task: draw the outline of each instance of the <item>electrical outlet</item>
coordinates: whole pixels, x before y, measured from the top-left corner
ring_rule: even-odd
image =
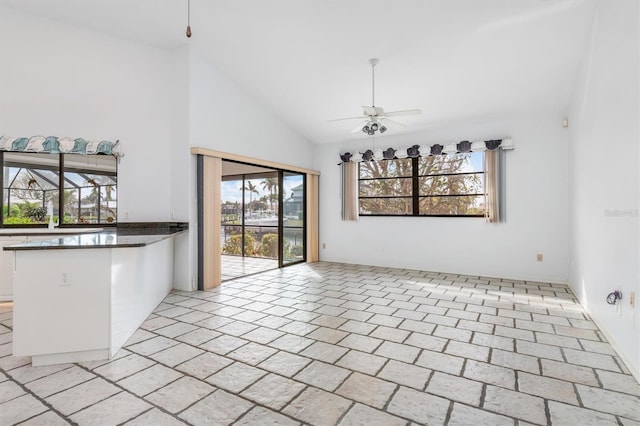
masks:
[[[326,243],[322,243],[322,249],[326,249]]]
[[[60,285],[63,286],[70,286],[71,284],[71,274],[67,272],[62,272],[61,275],[61,280]]]
[[[536,258],[538,262],[542,262],[543,260],[543,255],[542,253],[538,253],[536,256]]]
[[[633,291],[631,291],[629,297],[630,301],[630,305],[633,307],[635,307],[635,292]]]
[[[129,218],[129,211],[127,210],[126,209],[123,213],[125,219]]]

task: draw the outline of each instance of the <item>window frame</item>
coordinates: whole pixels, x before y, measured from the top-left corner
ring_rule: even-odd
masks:
[[[69,188],[64,184],[70,181],[65,177],[65,173],[71,173],[93,175],[100,174],[111,177],[114,181],[114,185],[99,185],[101,192],[104,187],[115,187],[115,200],[116,204],[115,208],[116,214],[113,222],[99,222],[83,223],[79,222],[66,224],[58,222],[56,227],[61,228],[92,228],[99,227],[103,228],[112,227],[116,227],[118,223],[118,217],[117,213],[118,209],[118,162],[115,160],[115,171],[111,172],[91,170],[92,169],[73,166],[65,167],[65,155],[80,155],[82,154],[64,153],[55,154],[47,153],[15,152],[24,155],[55,155],[58,157],[57,162],[57,166],[46,166],[37,165],[38,168],[54,171],[57,175],[58,207],[58,221],[65,216],[64,201],[64,192]],[[5,189],[4,175],[5,159],[5,154],[12,154],[12,151],[0,151],[0,229],[41,228],[46,228],[49,223],[10,224],[4,223]],[[78,209],[78,220],[81,216],[81,209]],[[78,187],[74,189],[79,191],[83,188],[89,187]],[[14,165],[9,167],[17,167]]]
[[[419,167],[421,156],[402,158],[404,159],[395,158],[392,160],[371,160],[371,162],[378,162],[400,160],[411,160],[411,176],[370,178],[362,178],[361,168],[363,163],[367,163],[367,161],[358,162],[358,185],[357,189],[358,195],[358,217],[450,217],[452,218],[463,217],[467,218],[472,217],[481,218],[485,217],[486,211],[486,199],[487,195],[486,182],[486,171],[484,163],[484,152],[478,152],[482,154],[482,171],[474,172],[441,173],[429,174],[420,174]],[[483,179],[482,188],[483,193],[470,193],[431,195],[420,195],[420,179],[427,177],[450,176],[458,176],[460,175],[482,175]],[[420,214],[420,199],[439,197],[477,197],[482,196],[485,200],[485,212],[477,214]],[[371,181],[395,179],[408,179],[409,177],[412,181],[412,188],[411,195],[395,196],[361,196],[361,183],[365,181]],[[360,207],[360,202],[364,199],[411,199],[411,213],[362,213]],[[473,154],[472,151],[467,154]]]

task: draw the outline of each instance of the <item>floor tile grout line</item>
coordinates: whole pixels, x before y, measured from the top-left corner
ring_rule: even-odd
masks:
[[[240,394],[245,391],[256,383],[264,377],[264,375],[254,382],[248,385],[237,392],[231,392],[217,386],[212,386],[217,390],[215,390],[206,396],[194,402],[187,407],[180,411],[179,414],[185,411],[192,406],[201,401],[212,394],[218,390],[222,390],[226,392],[242,398],[249,401],[253,404],[261,406],[264,408],[275,411],[281,414],[287,415],[281,411],[295,399],[295,397],[293,398],[279,410],[273,410],[273,408],[261,404],[256,401],[250,400]],[[198,378],[190,375],[180,370],[177,370],[188,376],[200,381],[207,383],[211,386],[211,383],[207,382],[207,377],[208,378],[216,374],[218,372],[215,372],[203,379]],[[275,374],[279,376],[284,377],[291,380],[295,380],[293,377],[289,378],[265,369],[258,366],[258,365],[254,366],[250,365],[250,366],[265,371],[267,375],[270,374]],[[305,385],[304,391],[307,387],[311,387],[325,392],[334,393],[332,390],[331,392],[308,383],[302,382],[298,382]],[[346,376],[343,380],[336,388],[337,389],[353,374],[353,370],[348,376]],[[143,397],[138,398],[144,399],[146,403],[147,402],[159,408],[160,407]],[[169,384],[155,390],[149,394],[156,392],[161,389],[169,385]],[[242,364],[249,365],[241,361],[231,359],[235,362],[239,362]],[[233,364],[228,365],[217,371],[221,371]],[[149,358],[144,355],[136,354],[142,357]],[[367,404],[361,403],[363,404],[375,409],[375,407],[370,406]],[[159,364],[163,364],[161,362],[153,360]],[[399,385],[392,382],[388,382],[393,384],[397,386]],[[350,398],[346,398],[352,401],[355,401]],[[138,396],[131,392],[134,396],[138,397]],[[222,355],[222,356],[226,358],[226,355]],[[316,361],[324,362],[320,360],[316,360]],[[179,378],[174,381],[180,380]],[[291,352],[283,351],[289,353]],[[329,365],[333,365],[331,364],[327,363]],[[138,373],[134,373],[134,375]],[[106,378],[103,379],[107,380]],[[126,376],[131,377],[132,376]],[[298,354],[293,354],[296,355]],[[152,366],[148,367],[149,368]],[[95,367],[98,368],[100,367]],[[173,367],[168,367],[171,368]],[[93,373],[96,374],[98,373]]]
[[[572,384],[572,388],[576,397],[576,399],[578,402],[578,406],[581,407],[586,408],[583,403],[582,398],[575,382],[573,383]]]
[[[576,339],[579,343],[579,344],[582,348],[582,350],[586,352],[584,347],[581,346],[583,346],[580,338],[576,338]],[[511,310],[515,311],[517,307],[517,303],[515,304],[511,303]],[[534,342],[537,342],[537,339],[538,333],[534,331],[532,334],[533,334],[534,338]],[[180,335],[179,335],[172,338],[165,336],[163,337],[171,339],[175,341],[177,341],[176,337],[182,336]],[[517,338],[510,338],[512,339],[512,343],[515,345],[518,340]],[[405,342],[408,337],[414,331],[411,331],[405,338],[402,342]],[[394,328],[398,328],[400,325],[405,320],[401,320],[401,322],[397,324]],[[600,340],[594,340],[596,341],[600,341],[602,340],[600,335],[599,334],[596,338]],[[473,336],[476,333],[472,330],[473,333],[471,339],[468,341],[473,341]],[[320,309],[319,307],[315,307],[312,311],[316,311]],[[499,306],[499,305],[497,303],[493,305],[498,309],[502,309],[497,307]],[[538,359],[538,363],[539,365],[541,361],[540,358],[542,358],[538,356],[537,359]],[[465,363],[470,358],[463,357]],[[447,344],[453,340],[453,339],[448,338],[450,339],[447,339]],[[619,360],[614,357],[615,362],[619,364]],[[519,353],[515,350],[518,348],[514,348],[513,353]],[[600,382],[598,387],[603,388],[602,384]],[[361,334],[357,332],[349,332],[349,334],[353,333],[357,334]],[[495,328],[492,333],[489,334],[495,334]],[[238,336],[242,336],[248,333],[243,333],[245,334],[241,334]],[[440,352],[443,353],[447,350],[445,349]],[[541,372],[537,375],[542,376],[542,372]],[[192,346],[198,347],[199,346],[188,344]],[[316,287],[318,288],[322,288],[325,286],[319,286],[321,287]],[[564,307],[561,306],[557,307],[559,308],[559,309]],[[314,339],[315,341],[319,341],[319,339]],[[390,361],[389,360],[388,357],[386,363]],[[303,336],[308,334],[311,332],[304,334],[303,335]],[[456,320],[459,323],[460,319]],[[592,372],[595,369],[591,368]],[[375,373],[378,375],[379,371]],[[189,309],[190,310],[189,308],[185,307],[185,309]],[[556,345],[549,345],[552,346],[558,346]],[[374,353],[376,350],[378,349],[374,349]],[[182,343],[189,344],[185,342],[184,342]],[[345,354],[350,352],[349,351],[345,353]],[[393,311],[394,313],[398,311]],[[272,328],[272,329],[277,330],[277,329]],[[543,343],[538,343],[541,344],[545,344]],[[444,300],[446,299],[442,299],[440,300]],[[459,325],[457,323],[456,326]],[[373,332],[375,329],[371,331]],[[566,364],[566,360],[564,360],[565,362]],[[269,326],[266,327],[270,328]],[[484,300],[483,303],[485,303]],[[239,293],[234,293],[237,294]],[[258,296],[253,296],[256,297]],[[307,312],[309,311],[304,311]],[[562,335],[557,335],[560,336]],[[197,348],[200,349],[202,348]],[[592,351],[587,351],[590,352]],[[623,373],[624,375],[624,370]]]
[[[114,381],[103,376],[99,375],[99,373],[93,373],[98,375],[102,379],[113,385],[122,391],[112,395],[111,395],[104,399],[74,412],[70,416],[93,406],[123,392],[129,393],[134,397],[142,400],[146,403],[152,406],[151,408],[157,408],[162,412],[169,415],[174,418],[180,420],[177,416],[173,414],[164,408],[146,399],[145,397],[139,396],[125,388],[121,385]],[[152,393],[157,391],[169,385],[170,383],[165,385],[146,395],[147,396]],[[82,368],[89,372],[93,372],[91,370],[81,365],[78,365]],[[215,392],[218,388],[214,386],[214,390],[210,393],[207,396]],[[131,418],[127,420],[126,419],[125,423],[131,420]],[[172,383],[180,379],[179,378],[171,382]],[[204,399],[205,397],[200,399]]]
[[[69,366],[60,370],[56,371],[26,382],[23,383],[26,385],[32,383],[36,381],[53,375],[67,370],[73,367],[74,364],[69,364]],[[5,376],[11,374],[10,371],[19,369],[30,365],[31,364],[26,364],[9,370],[5,370],[1,368],[0,367],[0,371],[4,372]],[[30,366],[32,367],[30,368],[38,368],[36,367]],[[19,382],[22,383],[24,382]]]
[[[552,425],[552,421],[550,409],[549,404],[549,400],[545,398],[544,401],[544,405],[545,415],[547,420],[547,424],[550,425]]]
[[[23,420],[19,423],[21,424],[28,421],[35,419],[40,416],[54,410],[46,410],[42,412],[41,412]],[[68,423],[66,424],[69,424],[73,426],[77,426],[77,423],[74,422],[69,419],[64,418],[62,419]]]
[[[305,385],[305,389],[310,387],[321,391],[330,393],[334,394],[336,392],[334,391],[328,391],[311,384],[304,382],[298,382]],[[293,398],[279,410],[276,411],[280,413],[285,414],[281,412],[298,397],[297,396]],[[352,371],[349,375],[344,378],[342,382],[338,385],[337,385],[335,389],[338,389],[354,372]],[[356,401],[350,398],[345,398],[347,399],[367,406],[374,409],[378,409],[374,407],[362,402]],[[263,369],[257,366],[252,366],[252,367],[261,369],[268,372],[266,373],[269,374],[277,374],[275,375],[281,376],[279,374],[266,370]],[[237,393],[240,394],[257,382],[257,381],[247,386]],[[399,388],[399,387],[403,386],[402,385],[382,379],[379,379],[392,384]],[[295,374],[290,380],[295,380]],[[324,361],[319,360],[315,360],[315,361],[324,362]],[[373,376],[372,376],[370,376],[378,379],[380,378]],[[396,414],[388,413],[396,416],[398,415]],[[304,389],[299,393],[301,394],[304,390]],[[268,407],[264,407],[266,408],[273,409],[269,407]],[[329,365],[333,365],[328,363],[327,363]],[[289,378],[285,376],[288,380]],[[307,366],[309,365],[308,363]],[[259,378],[258,381],[260,380]]]
[[[131,421],[135,420],[154,410],[156,408],[152,406],[137,415],[118,424],[115,426],[122,426],[130,422]]]
[[[94,374],[94,376],[88,379],[74,385],[70,387],[63,389],[57,391],[42,398],[44,399],[49,398],[76,387],[86,383],[96,378],[98,376]],[[58,373],[53,373],[53,374],[44,377],[49,377],[54,375]],[[74,362],[73,366],[79,367],[76,362],[75,364]],[[65,369],[58,372],[59,373],[60,372],[68,370],[69,369]],[[33,382],[28,382],[31,383]]]
[[[453,400],[449,400],[449,406],[446,413],[445,418],[443,423],[445,426],[449,424],[454,406],[454,402]]]
[[[72,421],[66,416],[59,411],[49,403],[43,398],[32,392],[23,384],[12,377],[13,376],[8,375],[6,371],[0,368],[0,371],[3,371],[10,381],[11,381],[17,385],[28,395],[32,396],[46,407],[49,409],[36,415],[38,416],[48,411],[52,411],[64,419],[69,423],[76,426],[76,423]],[[22,422],[29,420],[30,419],[26,419]],[[35,415],[30,418],[36,417]],[[68,388],[70,389],[74,387]]]
[[[484,382],[481,390],[480,401],[478,408],[484,408],[485,406],[485,400],[487,393],[487,389],[488,385],[485,383]]]
[[[252,400],[249,400],[256,404],[284,415],[288,415],[284,411],[286,407],[287,407],[309,388],[315,389],[319,391],[324,392],[335,395],[348,400],[354,403],[358,403],[366,406],[373,409],[378,410],[379,409],[366,403],[341,395],[335,393],[335,390],[339,389],[355,371],[353,371],[347,376],[346,376],[340,384],[336,386],[334,391],[329,391],[325,389],[319,387],[315,385],[304,382],[298,382],[305,386],[298,394],[289,400],[280,410],[276,410],[272,408],[258,403]],[[239,394],[245,391],[256,383],[264,377],[264,376],[255,382],[242,389]],[[397,387],[400,387],[401,385],[392,382],[385,381],[393,384]],[[275,374],[280,376],[278,373],[268,372],[268,374]],[[291,380],[294,380],[295,374],[292,378],[284,377]],[[389,413],[390,415],[398,416],[397,414]],[[297,422],[300,419],[296,419]]]
[[[372,332],[375,331],[374,329]],[[307,334],[309,334],[308,332]]]
[[[348,408],[343,412],[341,416],[339,416],[339,417],[334,424],[334,426],[338,426],[341,422],[353,408],[354,407],[355,407],[357,403],[354,401],[352,401],[352,402]]]
[[[466,402],[459,401],[455,400],[451,400],[447,399],[454,404],[464,405],[463,406],[481,410],[493,414],[508,418],[514,421],[514,423],[517,421],[526,421],[524,419],[507,414],[496,411],[489,408],[484,408],[482,404],[475,406]],[[428,394],[441,398],[448,399],[438,395]],[[551,422],[546,424],[551,425]],[[486,383],[484,387],[488,386]],[[485,402],[482,399],[481,402]]]
[[[431,369],[431,370],[423,387],[421,390],[422,392],[427,393],[427,388],[428,388],[430,384],[432,379],[436,372],[435,370]]]

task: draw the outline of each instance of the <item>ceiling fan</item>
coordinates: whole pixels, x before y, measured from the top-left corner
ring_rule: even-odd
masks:
[[[377,132],[384,133],[389,128],[399,128],[406,127],[405,125],[389,118],[392,117],[421,114],[421,109],[413,109],[389,112],[385,112],[383,108],[375,106],[375,67],[378,62],[378,58],[373,58],[369,60],[372,70],[372,106],[362,106],[363,110],[363,115],[361,116],[336,119],[328,121],[363,120],[352,132],[362,131],[369,135],[373,135]]]

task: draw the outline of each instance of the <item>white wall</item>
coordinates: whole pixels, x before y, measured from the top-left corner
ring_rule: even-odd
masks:
[[[569,283],[583,304],[640,379],[640,308],[632,309],[629,302],[630,291],[640,294],[638,265],[639,257],[639,136],[639,34],[638,28],[639,16],[638,3],[624,0],[610,0],[598,4],[591,41],[586,51],[570,111],[570,207],[572,222],[570,233],[570,268]],[[621,290],[624,297],[618,310],[604,302],[607,294],[617,289]]]
[[[567,282],[567,131],[560,126],[562,117],[531,113],[528,117],[512,118],[476,125],[462,125],[418,135],[391,136],[390,132],[376,139],[376,147],[393,147],[452,142],[469,139],[489,139],[512,136],[516,149],[506,152],[506,223],[488,224],[481,218],[391,217],[361,217],[358,222],[341,222],[339,153],[360,148],[362,152],[373,145],[370,139],[338,144],[315,146],[316,168],[321,171],[320,196],[320,254],[321,260],[520,279]],[[544,254],[544,262],[536,262],[536,253]],[[322,243],[326,243],[326,249],[322,249]]]
[[[189,222],[191,208],[196,205],[192,195],[194,182],[192,178],[195,174],[191,167],[191,157],[189,147],[189,126],[190,66],[190,47],[186,45],[171,52],[173,67],[172,79],[174,83],[171,117],[173,122],[170,151],[170,167],[171,172],[170,205],[171,211],[170,216],[172,221]],[[195,225],[192,229],[175,237],[174,246],[173,288],[185,290],[193,290],[194,278],[192,259],[196,257],[195,246],[191,244],[192,239],[196,239],[196,230]]]
[[[312,144],[286,125],[282,120],[244,91],[230,78],[221,73],[198,48],[192,47],[190,51],[189,72],[189,142],[191,147],[199,147],[311,169],[313,162],[313,148]],[[184,289],[194,288],[197,275],[197,209],[195,189],[196,164],[195,158],[191,158],[189,174],[190,216],[189,250],[190,266],[188,285],[177,285]],[[178,281],[187,283],[184,274]]]
[[[230,78],[223,74],[196,49],[192,49],[190,68],[190,140],[191,146],[200,147],[307,168],[311,168],[313,149],[311,143],[286,125],[266,107],[262,105],[236,85]]]
[[[174,125],[187,126],[174,120],[172,105],[175,90],[173,53],[80,29],[17,12],[10,9],[0,8],[0,55],[3,64],[0,68],[0,132],[13,136],[51,135],[113,140],[121,140],[125,156],[119,164],[119,221],[170,221],[172,207],[167,188],[171,187],[171,154],[168,150],[176,132]],[[126,210],[130,213],[128,218],[123,217]]]
[[[1,7],[0,12],[0,51],[3,64],[0,68],[0,133],[15,136],[52,135],[121,141],[125,155],[119,165],[118,218],[119,222],[156,221],[190,221],[191,231],[177,238],[173,284],[178,288],[190,289],[195,279],[196,235],[195,162],[189,151],[191,145],[304,167],[312,166],[312,145],[242,90],[229,78],[223,75],[189,44],[174,50],[164,50],[61,24]]]

